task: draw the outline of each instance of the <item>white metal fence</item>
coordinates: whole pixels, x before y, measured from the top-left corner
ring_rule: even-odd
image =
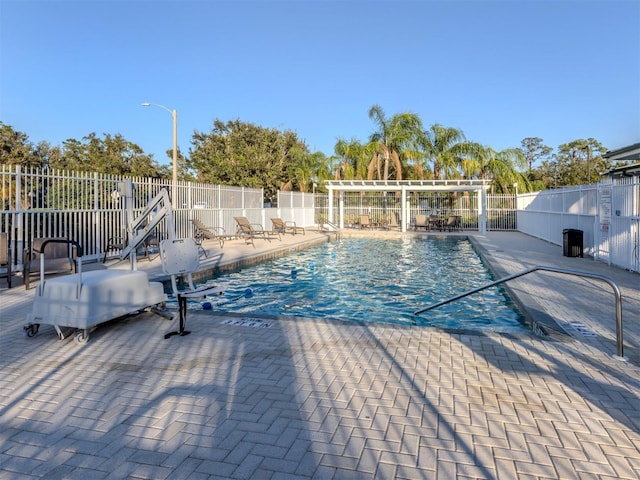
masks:
[[[0,165],[0,231],[9,233],[13,254],[13,264],[19,268],[23,249],[36,237],[68,237],[81,244],[88,259],[100,259],[110,238],[124,236],[123,210],[118,186],[124,177],[100,174],[23,169],[19,166]],[[487,195],[486,230],[517,230],[562,245],[564,228],[583,230],[585,251],[596,258],[633,271],[640,271],[640,187],[637,176],[615,180],[606,180],[595,186],[567,188],[521,195]],[[172,193],[176,231],[177,236],[192,236],[191,220],[195,218],[212,227],[222,227],[230,236],[236,232],[235,216],[247,216],[251,222],[270,228],[272,216],[304,226],[325,223],[328,218],[328,195],[293,192],[279,192],[277,206],[264,205],[263,190],[186,182],[178,182],[173,186],[171,181],[149,178],[134,178],[134,212],[141,212],[149,201],[165,187]],[[478,230],[478,198],[476,194],[465,192],[417,192],[408,199],[409,221],[418,214],[461,215],[463,229]],[[361,213],[369,213],[374,221],[400,219],[400,200],[395,194],[378,192],[347,193],[345,204],[345,225],[356,224]],[[157,237],[163,237],[165,232],[157,231]]]
[[[31,244],[32,238],[45,237],[62,237],[74,239],[82,246],[87,260],[100,258],[111,238],[125,236],[122,202],[119,186],[124,177],[91,173],[66,172],[49,170],[28,170],[12,165],[1,165],[0,170],[0,231],[9,233],[14,265],[21,266],[23,249]],[[269,219],[263,204],[263,191],[259,189],[179,182],[172,188],[171,181],[149,178],[134,178],[134,213],[142,212],[148,202],[164,188],[175,191],[174,217],[177,236],[191,236],[193,232],[192,219],[199,218],[208,226],[224,228],[227,233],[234,234],[236,227],[234,216],[247,216],[252,222],[264,224]],[[166,236],[161,225],[155,233],[159,239]]]

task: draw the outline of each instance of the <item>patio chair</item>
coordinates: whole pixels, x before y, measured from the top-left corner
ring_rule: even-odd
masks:
[[[385,228],[388,230],[394,229],[395,230],[400,230],[401,228],[400,222],[399,219],[399,214],[396,212],[392,212],[389,217],[389,221],[385,223]]]
[[[450,232],[456,230],[461,231],[462,229],[461,220],[461,216],[449,216],[446,221],[443,225],[443,229],[446,230]]]
[[[202,246],[202,242],[206,240],[217,240],[221,248],[223,248],[226,235],[226,233],[223,227],[210,227],[206,226],[198,219],[191,220],[194,227],[194,238],[200,250],[204,253],[205,257],[208,255]]]
[[[362,214],[360,215],[360,219],[359,226],[360,224],[360,229],[371,228],[374,226],[371,222],[370,217],[368,214]]]
[[[427,216],[423,214],[417,214],[415,218],[414,229],[416,231],[420,228],[424,228],[426,232],[429,228],[429,222]]]
[[[137,250],[136,254],[143,254],[148,261],[153,261],[152,254],[153,252],[157,253],[156,258],[160,255],[159,250],[161,238],[156,235],[153,230],[150,230],[148,235],[144,239]],[[103,256],[102,263],[105,263],[109,252],[114,251],[120,251],[126,248],[129,244],[128,234],[126,231],[124,236],[115,236],[108,239]],[[147,227],[148,221],[145,219],[138,227],[135,232],[138,232]]]
[[[262,238],[270,241],[270,236],[277,236],[279,240],[281,240],[279,232],[272,230],[266,230],[259,224],[253,224],[245,217],[233,217],[238,226],[236,233],[237,236],[244,238],[246,244],[251,243],[255,248],[254,238]]]
[[[280,218],[271,218],[273,230],[278,232],[282,234],[289,233],[294,235],[300,231],[305,235],[305,231],[304,227],[297,227],[296,223],[292,221],[284,221]]]
[[[125,238],[117,236],[108,239],[103,256],[102,263],[105,263],[109,252],[123,250],[128,244]],[[159,244],[160,242],[157,236],[150,234],[144,240],[141,246],[145,258],[150,261],[152,260],[151,255],[153,251],[159,252]]]
[[[31,247],[24,250],[23,255],[23,276],[25,289],[30,289],[30,277],[36,275],[44,279],[44,275],[55,275],[69,273],[75,273],[76,268],[77,248],[72,246],[76,243],[66,238],[34,238]],[[44,257],[43,261],[40,257]]]
[[[6,276],[7,280],[7,287],[11,289],[12,265],[12,252],[7,232],[0,232],[0,268],[4,268],[5,272],[0,275]]]
[[[442,230],[443,222],[439,215],[429,215],[428,220],[428,229],[431,230]]]

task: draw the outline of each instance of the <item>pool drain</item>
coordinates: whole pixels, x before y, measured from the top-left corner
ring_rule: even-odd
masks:
[[[272,324],[261,319],[253,318],[242,318],[240,319],[227,319],[222,321],[223,324],[228,325],[247,327],[262,328],[271,328]]]
[[[591,337],[595,337],[598,335],[594,331],[584,324],[578,321],[571,321],[566,325],[570,328],[583,336]]]

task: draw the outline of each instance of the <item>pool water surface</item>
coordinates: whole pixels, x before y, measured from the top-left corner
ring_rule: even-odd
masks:
[[[411,324],[458,330],[475,330],[509,332],[530,331],[522,315],[501,287],[493,287],[463,299],[416,316],[412,313],[431,304],[490,282],[495,279],[467,238],[445,238],[362,239],[350,238],[323,244],[231,273],[222,274],[198,285],[217,285],[225,288],[225,295],[190,304],[189,308],[211,308],[215,311],[327,319],[362,322]]]

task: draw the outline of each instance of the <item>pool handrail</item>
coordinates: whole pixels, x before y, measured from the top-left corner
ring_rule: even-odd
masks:
[[[323,232],[326,231],[336,233],[336,236],[339,240],[340,236],[340,228],[335,224],[329,221],[325,221],[318,224],[319,227],[318,230]],[[328,225],[331,229],[326,229],[324,225]]]
[[[460,299],[496,285],[515,279],[539,270],[602,280],[609,284],[612,288],[614,293],[616,303],[615,307],[616,313],[616,331],[617,357],[622,360],[624,359],[623,352],[623,335],[622,312],[622,299],[620,290],[612,279],[603,275],[586,272],[539,265],[524,270],[497,280],[431,305],[414,312],[414,316]]]

